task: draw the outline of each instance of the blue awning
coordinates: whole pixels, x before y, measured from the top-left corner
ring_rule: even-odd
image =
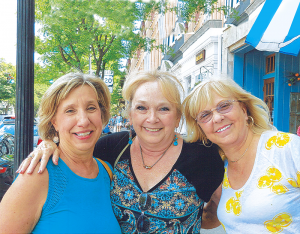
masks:
[[[251,29],[247,37],[245,42],[251,45],[257,49],[257,50],[266,51],[278,52],[291,55],[298,56],[300,49],[300,0],[266,0],[263,7]]]

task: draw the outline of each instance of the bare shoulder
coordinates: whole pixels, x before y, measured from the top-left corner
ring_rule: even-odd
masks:
[[[40,216],[42,209],[47,197],[48,191],[49,177],[47,169],[43,174],[37,174],[38,166],[33,174],[20,174],[8,190],[2,200],[0,204],[0,220],[1,232],[8,233],[31,232],[38,220]]]

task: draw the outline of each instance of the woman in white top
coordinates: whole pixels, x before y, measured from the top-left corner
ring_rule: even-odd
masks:
[[[231,79],[218,79],[214,78],[200,83],[185,100],[184,105],[190,143],[200,139],[207,145],[211,142],[217,144],[225,162],[225,172],[222,186],[218,189],[223,191],[218,206],[218,218],[227,233],[300,233],[300,137],[292,134],[274,131],[269,121],[269,115],[268,108],[264,102],[244,90]]]

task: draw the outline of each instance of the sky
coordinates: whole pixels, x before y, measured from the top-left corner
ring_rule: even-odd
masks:
[[[11,63],[16,66],[16,54],[17,32],[17,0],[0,0],[0,58],[4,58],[7,63]]]

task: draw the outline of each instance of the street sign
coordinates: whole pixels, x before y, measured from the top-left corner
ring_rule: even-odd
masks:
[[[110,70],[105,70],[104,73],[104,79],[103,79],[106,85],[108,86],[112,86],[113,84],[113,78],[114,72]]]

